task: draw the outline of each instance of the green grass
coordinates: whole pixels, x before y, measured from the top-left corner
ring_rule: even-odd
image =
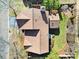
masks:
[[[78,48],[75,48],[75,59],[78,59]]]
[[[47,59],[53,59],[51,58],[55,59],[59,59],[58,52],[59,51],[64,48],[66,41],[66,27],[68,19],[64,14],[62,14],[63,18],[64,19],[60,21],[60,34],[54,37],[56,38],[52,39],[54,40],[54,47],[53,47],[51,52],[50,53],[46,58]]]
[[[57,37],[56,35],[54,39],[55,40],[54,44],[54,48],[53,49],[55,48],[57,50],[62,49],[60,48],[64,48],[63,47],[66,42],[66,28],[68,19],[64,16],[62,17],[65,18],[61,21],[60,22],[60,33]]]

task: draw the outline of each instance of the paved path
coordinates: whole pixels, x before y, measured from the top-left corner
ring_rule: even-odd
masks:
[[[79,27],[78,29],[79,21],[79,0],[77,0],[77,7],[76,5],[77,10],[77,14],[75,15],[77,15],[76,22],[76,33],[78,36],[78,31]],[[79,59],[79,38],[77,36],[77,41],[76,39],[78,46],[78,59]]]
[[[9,59],[8,56],[9,47],[7,42],[9,41],[8,38],[8,9],[7,11],[6,6],[3,5],[3,3],[0,2],[0,7],[1,6],[0,9],[1,7],[0,14],[0,59]],[[7,1],[8,0],[6,0],[6,1]],[[2,7],[1,5],[2,4]]]

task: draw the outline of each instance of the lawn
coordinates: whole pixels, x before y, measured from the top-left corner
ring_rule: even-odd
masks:
[[[62,14],[63,18],[64,19],[60,21],[60,34],[55,36],[54,40],[53,38],[54,42],[54,47],[53,47],[51,52],[50,53],[46,58],[47,59],[53,59],[51,58],[55,59],[59,59],[58,52],[59,51],[64,48],[66,41],[66,27],[68,19],[65,15]]]
[[[64,46],[66,42],[66,31],[67,21],[68,21],[67,17],[63,16],[64,17],[62,21],[60,21],[60,34],[58,36],[54,36],[56,37],[52,40],[55,40],[54,44],[54,48],[52,48],[56,50],[56,51],[64,47]]]
[[[75,59],[78,59],[78,48],[75,48]]]

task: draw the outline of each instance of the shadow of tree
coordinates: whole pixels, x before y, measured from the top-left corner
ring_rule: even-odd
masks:
[[[25,6],[26,8],[27,6],[27,1],[25,0],[23,0],[23,2]]]
[[[23,2],[26,8],[27,6],[32,7],[32,4],[41,4],[42,2],[42,0],[23,0]]]

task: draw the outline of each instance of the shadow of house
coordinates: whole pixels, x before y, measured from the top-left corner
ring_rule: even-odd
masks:
[[[55,28],[53,29],[49,29],[49,34],[53,34],[58,35],[60,34],[60,29],[59,28]]]
[[[23,0],[23,2],[25,6],[26,8],[28,4],[27,0]]]
[[[51,46],[52,42],[51,44],[51,39],[49,39],[49,52],[51,52]]]
[[[32,4],[37,4],[35,5],[41,4],[42,0],[23,0],[23,2],[26,8],[27,6],[32,7],[34,5]]]
[[[21,19],[16,21],[19,22],[17,24],[20,29],[25,23],[26,23],[30,20],[29,19],[25,20]]]
[[[44,57],[49,55],[49,53],[39,55],[37,54],[31,53],[29,52],[28,56],[32,56],[27,59],[44,59],[46,58]]]

